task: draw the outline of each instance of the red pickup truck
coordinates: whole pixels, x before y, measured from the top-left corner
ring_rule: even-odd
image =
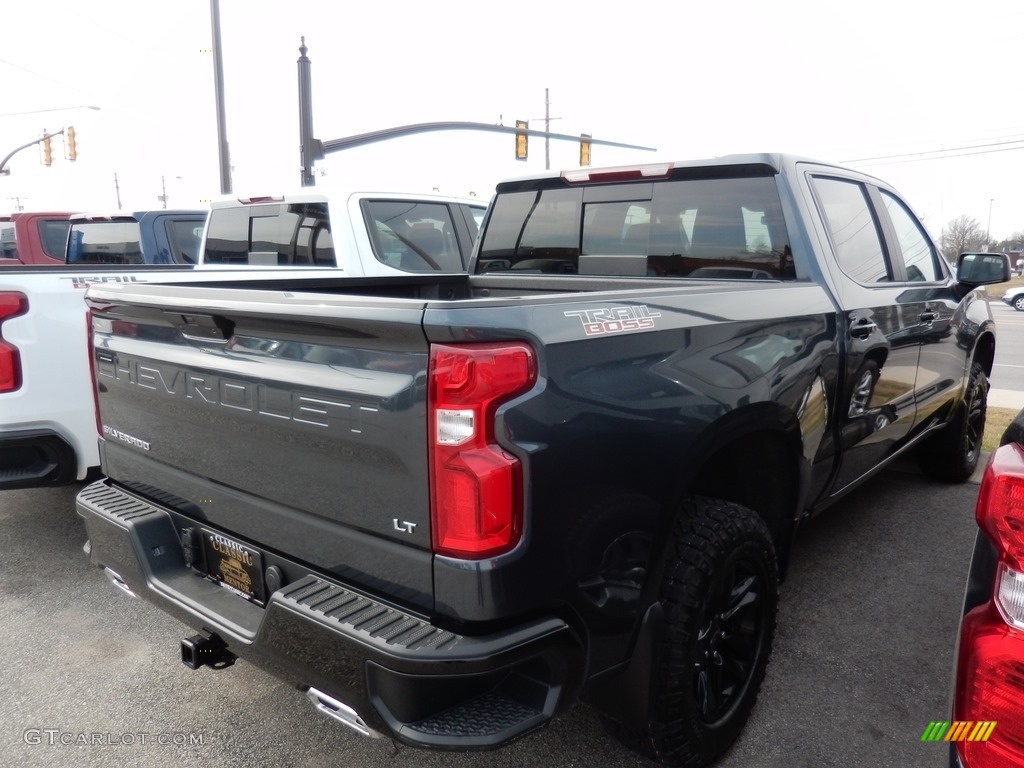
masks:
[[[17,212],[0,216],[0,267],[19,265],[50,265],[63,264],[69,226],[70,212]]]

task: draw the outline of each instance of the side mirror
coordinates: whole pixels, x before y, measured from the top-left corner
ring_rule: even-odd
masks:
[[[1000,283],[1008,281],[1011,277],[1009,257],[1002,253],[961,253],[957,260],[957,282],[969,286],[976,286]]]

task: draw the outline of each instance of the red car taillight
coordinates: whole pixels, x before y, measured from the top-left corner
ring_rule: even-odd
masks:
[[[21,385],[21,372],[20,355],[18,349],[10,343],[4,341],[2,337],[2,326],[0,329],[0,393],[16,391]],[[6,319],[20,315],[26,312],[28,308],[28,300],[23,294],[14,292],[0,293],[0,326]]]
[[[996,548],[998,563],[990,600],[967,614],[962,621],[953,717],[959,721],[987,721],[996,723],[989,740],[985,742],[959,741],[957,748],[961,759],[968,768],[1005,768],[1009,766],[1024,766],[1024,449],[1015,444],[1007,444],[994,453],[986,470],[979,493],[976,515],[978,524]]]
[[[536,381],[536,365],[533,350],[525,343],[498,343],[430,346],[429,397],[430,489],[433,551],[460,558],[482,558],[506,551],[515,545],[522,531],[522,486],[520,461],[497,444],[495,437],[495,416],[498,406],[528,389]]]

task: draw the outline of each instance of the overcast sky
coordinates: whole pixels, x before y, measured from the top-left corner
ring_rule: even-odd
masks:
[[[468,2],[449,0],[359,3],[330,0],[220,0],[228,136],[235,194],[272,194],[299,186],[296,58],[304,34],[312,63],[314,132],[322,141],[410,123],[457,120],[511,124],[518,118],[541,130],[548,88],[552,131],[655,147],[657,154],[594,146],[594,166],[717,156],[737,152],[784,151],[852,165],[893,183],[938,237],[943,225],[960,214],[974,216],[998,240],[1024,228],[1024,102],[1019,93],[1024,55],[1024,8],[1011,0],[975,0],[955,5],[914,0],[863,0],[857,3],[637,0],[623,5],[565,1]],[[51,168],[43,167],[36,147],[15,154],[0,182],[0,209],[117,211],[116,175],[123,210],[157,208],[164,183],[169,207],[194,207],[220,195],[210,0],[49,0],[5,5],[0,22],[0,154],[71,123],[77,128],[79,160],[67,163],[58,139]],[[514,160],[512,136],[458,132],[410,137],[329,156],[318,165],[317,186],[489,196],[501,178],[544,172],[544,140],[531,138],[528,162]],[[551,169],[574,167],[579,159],[576,143],[552,141]]]

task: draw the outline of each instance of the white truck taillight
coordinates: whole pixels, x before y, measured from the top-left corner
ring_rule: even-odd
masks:
[[[28,302],[25,295],[15,292],[2,292],[0,296],[0,393],[16,391],[21,385],[21,372],[20,355],[18,349],[10,343],[3,340],[2,325],[5,320],[25,313],[28,309]]]
[[[956,743],[960,758],[966,768],[993,768],[1024,764],[1024,719],[1021,714],[1024,697],[1024,449],[1012,443],[998,449],[992,456],[981,484],[976,513],[978,524],[995,547],[998,561],[991,599],[968,613],[962,621],[955,696],[954,718],[959,721],[996,722],[989,741],[966,741]]]
[[[495,436],[495,414],[499,406],[532,386],[537,376],[534,352],[527,344],[514,343],[431,345],[429,367],[429,446],[432,540],[434,552],[461,558],[484,558],[507,550],[516,544],[522,531],[522,485],[520,461],[498,445]]]
[[[87,351],[90,376],[90,384],[92,391],[95,421],[98,437],[103,435],[102,425],[99,408],[99,402],[98,383],[96,373],[96,369],[94,335],[95,331],[94,322],[94,311],[89,307],[86,311],[86,329],[87,341],[86,345]]]

